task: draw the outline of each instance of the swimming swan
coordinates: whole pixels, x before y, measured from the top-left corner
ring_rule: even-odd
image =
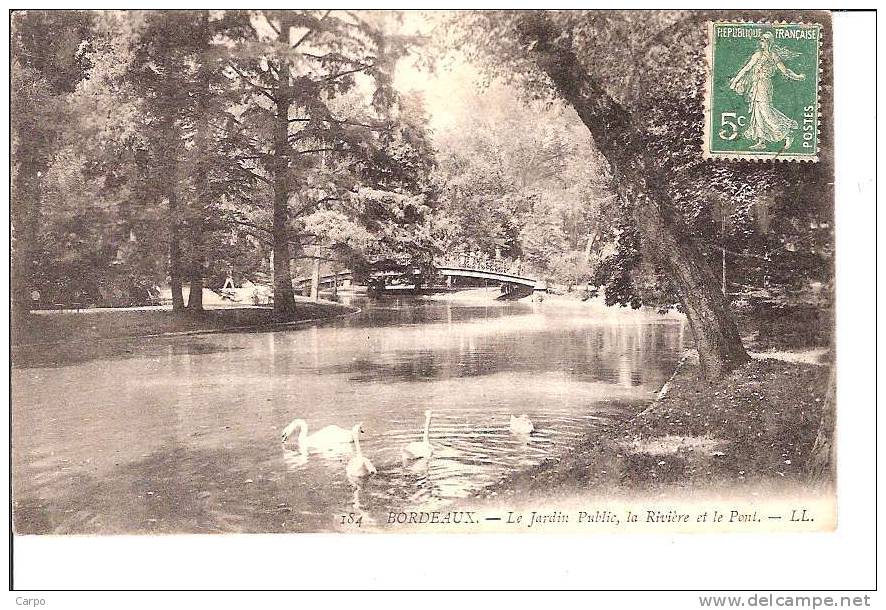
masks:
[[[522,435],[529,435],[534,431],[534,427],[528,415],[524,414],[516,418],[513,414],[510,417],[510,431],[515,434]]]
[[[361,478],[378,473],[376,469],[369,459],[363,456],[359,443],[359,435],[363,432],[361,423],[354,426],[351,434],[355,448],[355,454],[348,463],[346,469],[347,476],[352,480]]]
[[[419,459],[432,457],[433,448],[429,442],[429,431],[432,414],[432,410],[425,410],[425,423],[423,439],[420,441],[415,441],[410,443],[403,448],[403,457],[406,459]]]
[[[351,431],[335,425],[327,426],[308,436],[308,423],[302,419],[295,419],[282,430],[281,439],[284,445],[297,429],[298,430],[297,445],[300,452],[305,454],[312,449],[320,451],[336,449],[342,449],[342,445],[348,445],[353,437]]]

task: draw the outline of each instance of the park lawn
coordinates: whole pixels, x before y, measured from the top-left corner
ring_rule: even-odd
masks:
[[[297,301],[296,314],[285,319],[277,318],[270,307],[236,307],[174,312],[168,309],[93,309],[78,311],[52,312],[31,314],[25,319],[13,320],[12,331],[12,345],[29,345],[165,335],[180,333],[216,332],[234,329],[270,326],[334,317],[355,311],[354,308],[329,301],[316,302],[305,299]]]

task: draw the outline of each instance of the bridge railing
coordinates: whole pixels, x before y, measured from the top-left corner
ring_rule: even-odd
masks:
[[[484,254],[463,253],[461,254],[454,254],[434,261],[437,267],[450,267],[477,271],[507,274],[517,276],[523,276],[525,271],[524,266],[520,260],[515,260],[503,258],[497,259]]]

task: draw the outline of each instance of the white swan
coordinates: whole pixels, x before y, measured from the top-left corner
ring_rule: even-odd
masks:
[[[347,476],[352,480],[361,478],[378,473],[376,469],[369,459],[363,456],[359,443],[359,435],[363,432],[361,423],[353,426],[352,435],[353,441],[355,448],[355,454],[348,463],[346,469]]]
[[[410,443],[403,448],[403,455],[405,459],[416,459],[429,458],[433,453],[433,448],[429,441],[429,431],[432,414],[432,410],[425,410],[425,424],[423,438],[421,441],[415,441]]]
[[[525,414],[515,418],[514,414],[510,416],[510,431],[515,434],[522,435],[530,435],[534,430],[533,424],[527,415]]]
[[[344,428],[334,425],[327,426],[308,436],[308,423],[302,419],[295,419],[282,430],[281,439],[284,445],[297,429],[298,430],[297,445],[300,452],[306,454],[312,449],[320,451],[327,451],[337,449],[342,450],[348,447],[353,437],[352,432]]]

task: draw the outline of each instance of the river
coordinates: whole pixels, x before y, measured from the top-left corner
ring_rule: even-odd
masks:
[[[65,350],[48,346],[34,364],[13,367],[13,520],[17,533],[124,533],[333,531],[352,528],[341,521],[349,514],[361,516],[366,527],[382,526],[389,511],[437,509],[456,502],[520,470],[566,453],[582,436],[604,430],[607,422],[630,416],[647,404],[672,372],[682,351],[683,324],[674,318],[621,310],[618,315],[602,315],[599,309],[561,308],[546,304],[483,304],[421,299],[364,301],[361,313],[314,327],[266,332],[245,332],[117,341]],[[280,442],[281,429],[295,417],[307,420],[310,433],[332,423],[347,428],[362,421],[361,449],[379,471],[357,487],[344,475],[348,454],[302,454]],[[421,438],[425,409],[433,410],[430,436],[432,459],[403,464],[401,447]],[[510,414],[530,416],[537,432],[526,439],[509,432]]]

